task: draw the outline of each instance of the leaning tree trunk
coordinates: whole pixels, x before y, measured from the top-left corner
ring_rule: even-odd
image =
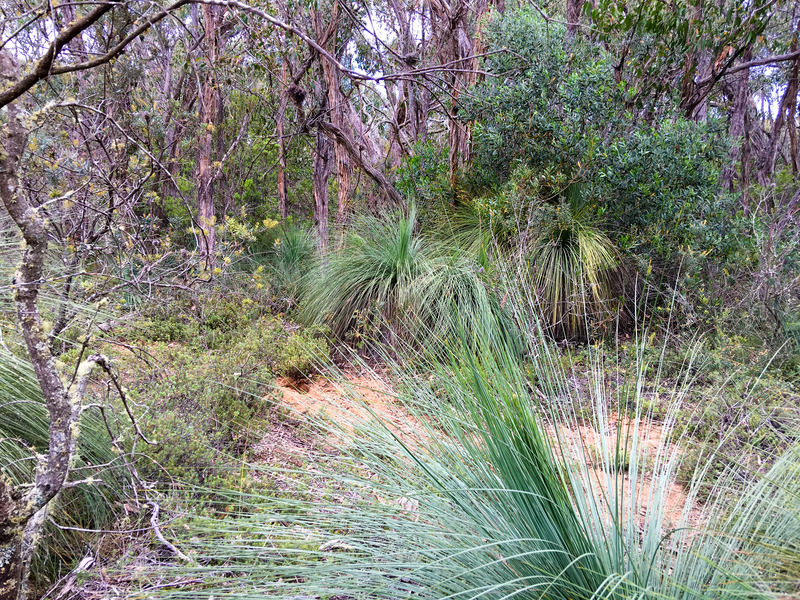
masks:
[[[25,242],[22,260],[15,276],[13,288],[18,324],[44,399],[49,418],[49,441],[47,451],[38,455],[33,485],[18,489],[0,472],[0,600],[14,600],[25,595],[30,560],[37,544],[48,504],[56,497],[66,481],[77,438],[77,424],[81,411],[81,402],[92,368],[100,358],[93,356],[81,363],[70,386],[66,387],[62,380],[49,344],[38,307],[38,296],[44,273],[44,265],[48,244],[48,226],[42,214],[19,189],[18,169],[26,145],[27,131],[18,101],[7,104],[7,122],[0,132],[0,197],[7,212],[19,229]],[[0,77],[10,79],[18,74],[16,59],[6,52],[0,52]]]

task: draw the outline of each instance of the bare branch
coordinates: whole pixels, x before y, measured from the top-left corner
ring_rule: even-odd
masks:
[[[397,206],[403,206],[405,201],[380,170],[368,164],[363,158],[355,144],[346,131],[332,123],[321,120],[313,123],[330,138],[340,144],[361,169],[365,171],[379,186],[386,194],[389,199]]]
[[[783,62],[794,60],[800,57],[800,50],[780,55],[769,56],[764,58],[750,61],[726,69],[721,73],[707,77],[697,82],[696,86],[703,86],[723,76],[733,74],[743,70],[761,66],[771,65]]]
[[[110,364],[107,358],[101,355],[95,355],[88,360],[94,359],[95,363],[108,375],[112,382],[134,427],[136,433],[143,441],[149,445],[157,445],[157,442],[152,441],[147,438],[140,429],[136,420],[130,409],[125,391],[112,371]]]
[[[167,540],[163,535],[160,530],[158,522],[158,518],[160,507],[155,501],[149,501],[148,503],[152,508],[153,510],[150,521],[152,528],[159,541],[171,551],[179,558],[185,562],[190,563],[195,563],[192,559],[179,550],[176,546]]]
[[[0,109],[28,91],[39,82],[49,77],[52,73],[54,63],[63,47],[107,13],[119,4],[116,0],[106,4],[102,4],[83,17],[75,21],[59,32],[44,55],[36,63],[29,73],[19,79],[7,89],[0,93]]]

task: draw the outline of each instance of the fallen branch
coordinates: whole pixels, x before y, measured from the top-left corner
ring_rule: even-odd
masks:
[[[151,526],[158,540],[179,558],[185,562],[190,563],[194,563],[194,560],[189,557],[182,552],[173,544],[166,539],[161,532],[158,523],[158,517],[160,510],[160,506],[154,501],[149,501],[148,503],[152,508],[153,510],[150,521]]]

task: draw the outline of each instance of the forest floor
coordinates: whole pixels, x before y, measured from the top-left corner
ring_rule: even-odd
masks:
[[[381,427],[408,446],[428,452],[430,437],[439,434],[434,424],[425,422],[397,397],[387,377],[369,369],[347,366],[342,371],[303,378],[280,377],[261,388],[266,413],[253,420],[244,449],[233,476],[234,484],[254,485],[255,493],[347,502],[349,495],[359,492],[331,485],[332,469],[347,468],[346,456],[356,431],[365,426]],[[71,577],[54,588],[52,597],[93,599],[121,597],[165,586],[191,587],[197,582],[189,578],[179,581],[144,581],[154,564],[169,564],[174,558],[145,528],[144,533],[111,543],[107,554],[98,547],[97,564],[80,582]],[[149,396],[156,397],[153,386],[158,382],[179,400],[180,410],[197,410],[190,397],[192,393],[208,393],[208,388],[174,388],[163,384],[186,369],[185,364],[175,359],[189,350],[181,344],[149,344],[148,363],[126,358],[120,371],[125,384],[144,385]],[[602,429],[590,423],[579,423],[572,427],[548,427],[548,435],[561,437],[570,450],[564,464],[588,463],[594,489],[601,488],[608,479],[599,460],[602,444],[615,444],[617,428],[627,429],[628,417],[621,418],[610,408]],[[666,528],[678,522],[688,497],[686,488],[678,483],[671,483],[664,508]],[[635,434],[651,455],[671,449],[663,442],[667,432],[660,422],[654,421]],[[176,508],[177,521],[166,523],[163,533],[180,547],[185,527]],[[638,504],[644,520],[652,485],[649,476],[636,489],[645,499]],[[690,523],[697,523],[701,518],[701,508],[698,504],[691,512]],[[401,509],[415,511],[415,506],[401,504]],[[576,379],[571,385],[585,386],[585,382]],[[628,486],[630,480],[627,475],[620,479]],[[375,502],[387,501],[375,493]],[[220,352],[219,356],[230,357],[230,353]],[[393,502],[409,501],[403,497]]]
[[[276,389],[283,396],[280,405],[292,418],[274,422],[254,451],[254,457],[260,464],[274,466],[307,464],[315,450],[321,449],[326,454],[337,454],[344,450],[354,429],[360,424],[372,421],[380,424],[407,445],[417,448],[423,447],[431,432],[430,426],[420,422],[396,397],[388,382],[376,375],[348,372],[337,382],[320,375],[302,381],[280,378],[276,382]],[[601,434],[595,426],[583,424],[570,428],[564,425],[548,428],[548,435],[564,440],[569,453],[568,462],[587,461],[591,466],[596,485],[606,487],[607,478],[600,459],[604,445],[613,449],[618,437],[617,431],[628,432],[629,450],[635,435],[638,444],[645,446],[650,459],[660,453],[671,453],[675,446],[667,441],[669,433],[660,422],[652,421],[634,431],[629,418],[622,418],[611,412]],[[671,527],[678,523],[690,494],[684,485],[672,480],[664,503],[665,527]],[[651,508],[652,474],[646,470],[644,480],[637,484],[637,493],[643,497],[638,503],[643,513]],[[689,523],[696,524],[701,518],[701,507],[696,504],[690,514]],[[314,435],[300,433],[306,424],[313,425]],[[623,477],[625,487],[630,484],[630,476]],[[619,467],[627,471],[628,464]],[[627,486],[622,493],[628,495]],[[627,451],[622,455],[627,460]]]

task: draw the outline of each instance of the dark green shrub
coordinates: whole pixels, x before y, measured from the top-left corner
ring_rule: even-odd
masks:
[[[451,198],[451,191],[448,173],[448,166],[447,149],[439,147],[431,141],[415,145],[415,151],[412,155],[405,159],[398,171],[395,186],[405,197],[414,201],[425,213],[442,202],[448,202]]]
[[[173,316],[165,320],[152,320],[140,321],[137,325],[141,331],[141,337],[150,341],[163,342],[171,342],[186,341],[188,334],[188,326]]]
[[[733,199],[719,193],[718,176],[725,149],[713,122],[704,125],[684,120],[668,111],[651,125],[632,116],[624,88],[615,83],[612,61],[597,44],[565,39],[565,29],[553,23],[546,23],[533,8],[522,8],[494,18],[485,29],[490,50],[510,49],[493,55],[486,65],[497,77],[487,78],[459,113],[465,121],[476,121],[474,171],[469,175],[475,186],[497,190],[512,177],[513,171],[522,165],[545,177],[548,172],[585,185],[586,199],[596,204],[614,238],[624,235],[634,236],[631,249],[676,259],[687,246],[714,256],[725,256],[740,237],[731,219]],[[523,230],[528,222],[521,220]]]

